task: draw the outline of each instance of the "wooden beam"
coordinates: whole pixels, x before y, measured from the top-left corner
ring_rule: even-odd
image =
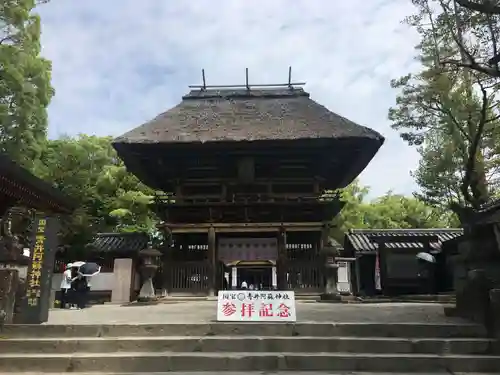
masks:
[[[278,232],[282,226],[286,231],[293,232],[305,232],[320,231],[323,226],[322,222],[301,222],[296,223],[210,223],[188,224],[175,224],[167,223],[160,226],[163,227],[168,227],[172,233],[207,233],[208,228],[213,227],[216,233],[252,232]]]
[[[267,227],[280,228],[281,226],[289,228],[300,227],[321,227],[325,224],[322,222],[298,222],[268,223],[262,222],[264,223],[188,223],[184,224],[172,223],[166,223],[160,226],[168,227],[173,229],[181,227],[192,228],[205,228],[205,233],[211,225],[215,228],[247,227],[258,228],[265,228]]]
[[[205,185],[222,184],[237,185],[240,183],[234,178],[190,178],[188,177],[182,181],[182,184],[187,186],[190,185]],[[270,182],[284,184],[309,183],[313,183],[315,178],[311,177],[292,178],[285,177],[278,178],[256,178],[253,184],[266,184]],[[326,180],[323,178],[317,178],[318,181]]]

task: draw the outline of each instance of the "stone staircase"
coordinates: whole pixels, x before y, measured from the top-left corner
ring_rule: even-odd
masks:
[[[495,342],[485,338],[482,327],[470,324],[380,323],[312,323],[278,324],[201,323],[195,324],[90,325],[6,325],[0,331],[0,373],[105,373],[114,374],[121,373],[212,372],[229,371],[233,373],[240,372],[306,371],[404,373],[497,373],[500,369],[500,359]]]

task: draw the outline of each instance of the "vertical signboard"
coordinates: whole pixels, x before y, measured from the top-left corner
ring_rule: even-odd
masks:
[[[38,216],[38,214],[35,219],[32,242],[31,259],[26,280],[26,297],[21,308],[21,319],[20,323],[29,324],[39,324],[47,321],[48,317],[53,269],[58,242],[58,218]]]

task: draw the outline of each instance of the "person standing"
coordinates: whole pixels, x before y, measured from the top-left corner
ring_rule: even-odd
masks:
[[[86,280],[87,292],[90,292],[91,288],[91,278],[93,277],[89,276],[86,276]]]
[[[86,300],[85,301],[86,306],[89,300],[91,288],[91,282],[92,276],[87,276],[86,278],[85,276],[86,282],[86,288],[84,300]]]
[[[72,278],[72,290],[75,298],[75,302],[77,306],[78,309],[82,309],[85,308],[86,304],[85,298],[86,294],[87,285],[86,280],[87,279],[83,276],[78,272],[77,271],[77,275]]]
[[[70,262],[66,267],[64,272],[63,273],[60,288],[61,297],[60,298],[60,308],[65,309],[67,304],[70,303],[70,295],[72,275],[71,269],[73,265]]]

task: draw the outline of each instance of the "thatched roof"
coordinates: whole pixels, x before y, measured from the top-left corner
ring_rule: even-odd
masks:
[[[179,143],[233,141],[282,140],[332,138],[358,138],[369,139],[382,144],[383,138],[380,134],[368,128],[358,125],[347,119],[330,111],[310,98],[308,93],[300,88],[279,89],[195,90],[183,97],[181,103],[150,121],[116,138],[115,143]]]
[[[76,207],[73,201],[67,196],[53,187],[49,183],[38,178],[25,169],[18,165],[6,155],[0,152],[0,200],[3,196],[13,204],[23,205],[50,213],[71,213]]]

